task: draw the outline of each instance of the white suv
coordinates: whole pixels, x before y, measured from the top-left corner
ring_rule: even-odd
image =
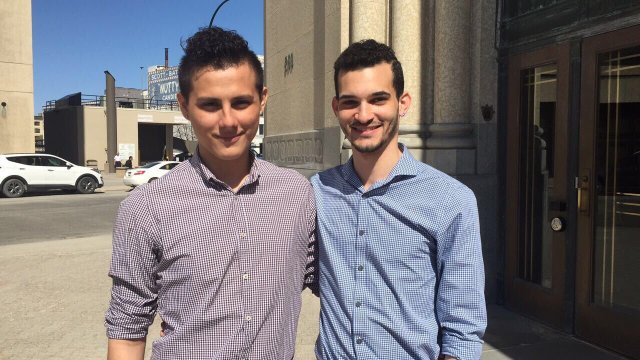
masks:
[[[23,153],[19,154],[0,154],[0,190],[5,197],[19,197],[28,191],[39,189],[52,189],[75,190],[81,193],[91,193],[104,185],[102,177],[99,173],[89,168],[75,165],[61,158],[47,154],[36,154]]]

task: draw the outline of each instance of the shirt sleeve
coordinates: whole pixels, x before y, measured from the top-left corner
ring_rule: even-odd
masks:
[[[112,279],[112,287],[110,304],[105,315],[105,322],[107,337],[111,339],[131,339],[144,338],[147,334],[148,327],[152,324],[156,309],[157,292],[155,271],[158,257],[157,247],[154,245],[156,226],[155,222],[151,217],[141,192],[129,196],[121,205],[117,215],[113,233],[113,247],[109,275]]]
[[[307,259],[304,283],[305,287],[309,287],[314,294],[318,297],[318,284],[317,280],[318,258],[317,250],[318,252],[316,233],[316,209],[315,196],[312,188],[309,184],[307,195],[305,201],[306,204],[305,209],[305,214],[304,219],[307,231],[306,230],[307,237],[308,235]]]
[[[484,295],[484,270],[477,205],[475,197],[471,190],[465,187],[458,187],[449,197],[451,206],[444,206],[443,219],[443,231],[439,234],[437,256],[439,279],[436,308],[442,339],[441,354],[452,356],[460,360],[480,359],[482,349],[483,337],[487,322],[486,307]]]

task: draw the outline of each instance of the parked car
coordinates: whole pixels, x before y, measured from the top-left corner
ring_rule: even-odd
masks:
[[[20,153],[16,154],[0,154],[0,188],[4,196],[13,198],[21,196],[27,192],[39,189],[43,190],[53,189],[72,190],[82,193],[91,193],[104,185],[102,176],[97,172],[87,167],[79,166],[57,156],[46,154]]]
[[[155,180],[167,173],[176,166],[180,162],[172,161],[157,161],[148,163],[143,166],[136,168],[127,170],[124,176],[123,181],[125,185],[135,187]]]

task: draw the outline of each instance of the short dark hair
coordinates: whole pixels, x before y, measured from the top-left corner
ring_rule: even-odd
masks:
[[[178,72],[180,91],[187,101],[192,88],[192,80],[195,73],[201,69],[207,67],[211,67],[217,70],[223,70],[246,62],[254,70],[256,77],[256,82],[255,87],[261,99],[264,82],[264,78],[262,66],[255,53],[249,49],[247,41],[234,31],[230,30],[225,30],[219,27],[201,28],[201,29],[185,41],[183,48],[185,53],[181,59]]]
[[[398,99],[404,91],[404,81],[403,72],[401,64],[396,57],[395,52],[388,46],[371,39],[368,39],[353,43],[346,48],[339,56],[334,64],[334,82],[336,97],[339,97],[338,82],[338,78],[340,71],[352,71],[374,66],[384,62],[385,63],[391,64],[393,76],[393,86]]]

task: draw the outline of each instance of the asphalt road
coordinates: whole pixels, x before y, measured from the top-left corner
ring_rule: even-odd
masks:
[[[115,192],[99,192],[92,194],[67,194],[60,192],[53,192],[32,194],[19,198],[0,198],[0,246],[5,245],[86,237],[111,233],[114,220],[119,204],[129,194],[123,190]]]

